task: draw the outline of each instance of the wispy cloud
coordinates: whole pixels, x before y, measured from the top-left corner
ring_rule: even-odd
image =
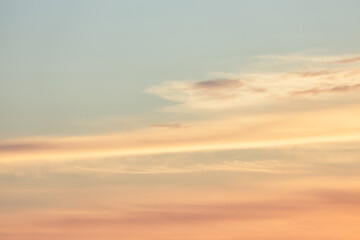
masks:
[[[189,127],[189,125],[182,123],[170,123],[168,124],[154,124],[150,126],[152,127],[167,128],[179,129],[180,128],[185,128]]]
[[[275,59],[280,59],[285,61],[285,67],[287,61],[292,60],[303,62],[320,62],[312,67],[308,64],[305,66],[300,64],[296,69],[285,70],[277,72],[244,72],[233,78],[224,78],[208,80],[192,81],[177,81],[165,82],[157,86],[150,87],[147,92],[154,94],[162,98],[179,103],[174,108],[180,107],[187,109],[215,109],[219,110],[229,108],[238,108],[244,106],[259,106],[271,103],[282,102],[286,99],[289,103],[295,96],[297,100],[304,98],[315,100],[319,97],[326,98],[336,98],[341,95],[359,90],[360,82],[360,69],[358,65],[359,57],[339,56],[326,57],[302,56],[295,55],[293,56],[268,56],[268,58]],[[344,65],[344,63],[353,63],[356,65]]]
[[[258,56],[258,59],[265,59],[276,60],[284,62],[292,62],[309,63],[330,64],[348,64],[355,63],[360,61],[360,57],[358,54],[354,54],[332,55],[322,55],[318,56],[314,55],[298,54],[290,54],[288,55],[266,55]]]
[[[0,158],[2,162],[23,161],[27,160],[38,161],[68,160],[77,159],[103,158],[112,156],[145,155],[164,153],[200,151],[211,151],[231,149],[239,149],[282,146],[286,145],[322,142],[356,141],[360,139],[360,124],[358,120],[360,116],[359,106],[354,106],[337,109],[314,110],[305,112],[290,113],[272,113],[253,115],[236,115],[220,117],[216,119],[188,123],[193,127],[186,128],[170,129],[166,127],[156,128],[152,127],[115,133],[89,136],[51,137],[42,137],[23,139],[4,140],[0,142]]]
[[[291,93],[292,96],[299,97],[309,95],[316,95],[324,93],[341,93],[359,90],[360,88],[360,84],[356,84],[354,85],[340,85],[328,88],[315,88],[304,90],[299,91],[295,91]]]
[[[72,163],[71,167],[64,168],[60,171],[67,172],[79,173],[102,174],[150,174],[189,173],[212,172],[243,172],[258,173],[281,174],[285,174],[308,173],[313,171],[312,167],[304,164],[282,161],[271,160],[263,161],[223,161],[216,163],[209,163],[205,161],[200,162],[194,160],[194,164],[171,164],[171,161],[157,163],[152,160],[152,164],[147,163],[143,164],[136,163],[136,161],[130,162],[122,162],[108,166],[102,162],[102,166],[75,166]]]

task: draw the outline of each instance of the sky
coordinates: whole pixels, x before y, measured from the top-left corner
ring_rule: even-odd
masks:
[[[82,239],[169,240],[359,240],[360,234],[360,95],[360,33],[358,29],[360,2],[353,0],[190,0],[130,0],[61,0],[0,0],[0,240],[78,240]]]

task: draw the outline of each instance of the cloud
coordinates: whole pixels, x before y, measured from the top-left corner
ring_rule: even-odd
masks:
[[[224,78],[208,80],[192,81],[177,81],[165,82],[157,86],[150,87],[147,92],[157,96],[178,103],[171,109],[188,109],[219,110],[233,108],[264,106],[284,102],[290,103],[295,96],[297,101],[302,98],[311,99],[314,101],[317,99],[335,99],[345,94],[359,90],[360,82],[360,69],[357,64],[360,57],[353,57],[335,56],[329,57],[323,56],[319,57],[293,56],[271,56],[275,58],[300,61],[305,65],[298,65],[289,69],[276,72],[244,72],[240,74],[227,74],[230,76],[238,76],[233,78]],[[318,64],[308,64],[309,60],[311,62],[321,62]],[[355,63],[355,65],[348,66],[343,63]],[[286,62],[283,67],[286,69]]]
[[[259,59],[275,60],[283,62],[293,62],[302,63],[323,64],[346,64],[355,63],[360,61],[360,56],[356,54],[331,55],[313,56],[315,55],[294,54],[291,54],[287,55],[263,55],[256,57]]]
[[[4,140],[0,141],[0,156],[1,162],[27,161],[44,161],[86,159],[96,159],[114,156],[147,155],[166,153],[202,151],[212,151],[232,149],[247,149],[263,147],[271,147],[310,143],[356,141],[360,139],[360,122],[356,120],[360,118],[360,110],[358,105],[348,107],[322,110],[316,109],[305,112],[272,113],[253,115],[240,115],[222,116],[216,119],[188,122],[193,127],[185,128],[179,128],[175,131],[166,127],[151,127],[108,134],[103,134],[88,136],[78,136],[40,137]]]
[[[152,127],[167,128],[179,129],[180,128],[185,128],[189,127],[189,126],[183,123],[171,123],[169,124],[154,124],[150,126]]]
[[[327,75],[334,73],[334,71],[327,69],[328,70],[323,70],[311,71],[307,71],[294,73],[300,75],[302,77],[313,77]]]
[[[223,78],[221,79],[216,79],[192,82],[186,81],[180,81],[166,82],[161,85],[152,87],[146,90],[147,92],[175,102],[179,102],[191,107],[204,109],[219,108],[225,108],[230,107],[235,103],[239,102],[240,99],[246,99],[255,94],[261,94],[267,90],[263,87],[249,84],[247,80],[233,79],[227,79]]]
[[[180,81],[166,82],[159,86],[155,86],[148,89],[147,88],[147,92],[157,95],[169,100],[176,102],[196,102],[201,104],[202,101],[211,102],[213,103],[230,101],[234,99],[238,98],[242,91],[246,90],[246,88],[243,89],[244,85],[240,79],[223,79],[217,79],[201,81],[193,82],[182,82]]]
[[[342,85],[336,86],[329,88],[315,88],[299,91],[295,91],[291,93],[292,96],[299,97],[306,95],[316,95],[324,93],[341,93],[346,92],[355,91],[360,89],[360,84],[357,84],[353,85]]]
[[[284,161],[269,160],[265,161],[222,161],[213,163],[205,161],[198,161],[194,160],[190,163],[179,163],[175,161],[168,160],[159,162],[149,160],[137,162],[136,160],[126,162],[125,160],[115,164],[107,164],[103,162],[100,162],[101,166],[96,165],[94,166],[88,166],[84,164],[76,167],[73,163],[70,167],[63,168],[62,172],[101,174],[132,174],[141,175],[150,174],[189,173],[212,172],[251,172],[258,173],[281,174],[285,174],[308,173],[312,171],[311,167],[303,164],[295,163],[291,163]]]
[[[213,91],[220,91],[223,89],[241,88],[243,85],[241,81],[237,79],[231,79],[221,78],[223,79],[219,79],[209,80],[196,82],[189,88],[195,89],[206,91],[212,92]]]
[[[191,93],[197,92],[201,97],[211,100],[214,99],[232,99],[237,97],[240,91],[239,91],[243,86],[243,82],[242,84],[241,80],[235,79],[217,79],[213,80],[209,80],[201,81],[196,82],[189,86],[187,90]]]
[[[240,80],[232,79],[217,79],[213,80],[209,80],[197,82],[193,84],[193,88],[198,89],[204,89],[208,90],[215,89],[224,89],[236,87],[241,87],[242,85],[241,81]]]

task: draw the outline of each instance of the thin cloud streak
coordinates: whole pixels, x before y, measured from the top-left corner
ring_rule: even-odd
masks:
[[[188,166],[172,166],[162,162],[161,165],[153,164],[149,166],[128,166],[125,164],[118,166],[112,166],[111,168],[95,167],[81,167],[83,166],[73,167],[66,169],[62,171],[75,173],[120,174],[133,174],[137,175],[156,174],[162,174],[177,173],[181,174],[186,173],[215,172],[248,172],[259,173],[282,174],[286,174],[293,173],[291,174],[308,173],[312,171],[310,167],[303,164],[297,164],[293,163],[267,160],[268,161],[226,161],[218,163],[198,163]]]
[[[182,128],[186,128],[190,127],[189,125],[182,123],[171,123],[167,124],[154,124],[149,127],[167,128],[177,129]]]
[[[303,54],[291,54],[287,55],[263,55],[256,57],[259,59],[263,59],[276,60],[286,62],[305,62],[309,63],[328,64],[348,64],[355,63],[360,61],[360,56],[357,54],[332,55],[315,56]]]
[[[291,95],[295,97],[310,95],[316,95],[324,93],[341,93],[359,90],[360,88],[360,84],[357,84],[353,85],[341,85],[329,88],[322,88],[324,89],[318,88],[314,88],[306,90],[292,92]]]
[[[23,139],[16,139],[0,142],[0,155],[2,162],[23,161],[44,161],[81,159],[88,158],[102,158],[112,156],[141,155],[147,155],[163,153],[200,151],[208,151],[282,146],[296,144],[356,141],[360,139],[360,122],[355,120],[360,118],[360,110],[357,105],[349,108],[329,110],[302,112],[298,112],[295,117],[292,113],[284,114],[273,114],[254,116],[235,116],[220,118],[216,120],[191,123],[191,128],[170,129],[166,128],[153,128],[153,127],[107,135],[60,137],[50,137]]]

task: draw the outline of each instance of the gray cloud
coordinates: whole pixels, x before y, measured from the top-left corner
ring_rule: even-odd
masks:
[[[197,94],[200,98],[204,98],[210,100],[232,99],[236,97],[241,94],[242,89],[244,85],[240,80],[236,79],[215,79],[213,80],[208,80],[196,82],[188,86],[187,90],[193,94]]]
[[[176,129],[181,128],[187,128],[190,126],[183,123],[170,123],[168,124],[154,124],[150,126],[153,127],[168,128],[172,128]]]
[[[209,90],[224,89],[231,88],[235,87],[238,88],[243,86],[243,84],[240,80],[236,79],[213,79],[215,80],[210,80],[200,81],[193,84],[192,87],[196,89],[205,89]]]

